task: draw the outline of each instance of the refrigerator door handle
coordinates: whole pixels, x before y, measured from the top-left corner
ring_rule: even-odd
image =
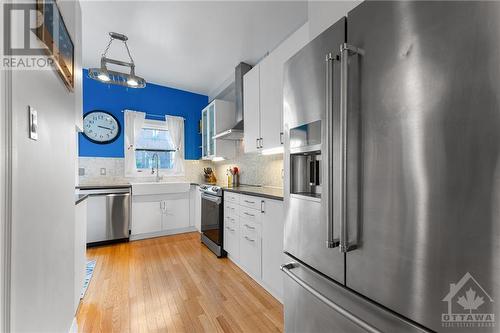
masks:
[[[362,328],[368,332],[375,333],[381,333],[383,332],[376,328],[357,316],[331,300],[324,295],[320,292],[316,290],[299,277],[293,273],[292,274],[292,269],[299,265],[293,262],[292,262],[285,264],[281,265],[280,268],[285,274],[293,280],[299,285],[325,304],[329,307],[349,320],[358,326]]]
[[[355,54],[364,55],[364,51],[357,47],[344,43],[340,45],[340,130],[340,159],[339,178],[340,193],[339,194],[339,206],[337,218],[339,220],[340,228],[340,251],[344,253],[348,252],[357,248],[357,244],[350,244],[348,237],[347,214],[347,143],[348,145],[347,139],[348,95],[348,59],[350,54]]]
[[[329,52],[326,56],[326,119],[325,117],[326,125],[325,127],[326,131],[326,135],[325,150],[327,153],[328,158],[325,159],[327,164],[324,174],[326,176],[323,182],[327,188],[327,237],[326,246],[329,248],[334,248],[340,245],[339,239],[335,238],[334,231],[333,203],[331,199],[333,196],[333,167],[332,163],[333,157],[333,141],[332,137],[333,133],[333,121],[332,117],[333,109],[333,73],[334,61],[336,60],[336,56]]]

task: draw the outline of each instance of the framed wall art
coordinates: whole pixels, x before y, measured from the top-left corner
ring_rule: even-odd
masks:
[[[69,90],[73,92],[74,86],[74,45],[66,26],[57,4],[55,0],[37,0],[37,8],[38,12],[37,21],[37,36],[47,47],[47,56],[53,57],[55,69]]]

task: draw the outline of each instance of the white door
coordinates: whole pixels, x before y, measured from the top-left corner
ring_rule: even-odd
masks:
[[[184,228],[189,228],[189,198],[187,194],[185,198],[173,199],[169,199],[164,201],[165,208],[163,214],[162,230],[170,230]]]
[[[151,202],[132,202],[132,221],[131,234],[135,235],[147,233],[158,232],[162,230],[162,210],[161,208],[162,202],[156,201]]]
[[[261,134],[260,131],[260,76],[260,66],[257,65],[244,75],[244,118],[244,153],[255,152],[259,150]]]
[[[283,292],[283,274],[280,270],[280,265],[285,262],[286,258],[283,252],[284,248],[283,244],[284,234],[283,235],[284,223],[283,202],[274,200],[264,200],[263,211],[264,209],[262,224],[262,278],[265,284],[270,287],[279,298],[282,298]]]

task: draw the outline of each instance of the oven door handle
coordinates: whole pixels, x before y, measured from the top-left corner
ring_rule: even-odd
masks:
[[[213,202],[217,204],[221,204],[222,203],[222,199],[220,197],[210,196],[202,194],[201,197],[203,199]]]

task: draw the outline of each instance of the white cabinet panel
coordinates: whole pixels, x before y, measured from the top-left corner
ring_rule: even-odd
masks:
[[[241,195],[240,198],[240,205],[246,207],[256,210],[260,211],[261,209],[261,202],[262,202],[261,198],[247,195]]]
[[[240,230],[239,226],[238,219],[234,217],[225,217],[224,241],[224,248],[226,252],[230,255],[232,259],[238,262],[239,260],[239,234]]]
[[[195,193],[195,203],[194,207],[195,211],[195,220],[194,225],[197,231],[201,232],[201,193],[199,190],[199,186],[196,186]]]
[[[80,300],[80,295],[83,288],[86,271],[86,249],[87,237],[86,233],[87,215],[87,201],[85,200],[76,205],[75,210],[75,282],[74,295],[75,299],[74,304],[74,311],[77,312],[78,307]]]
[[[101,213],[106,211],[106,200],[103,200],[103,196],[89,196],[87,200],[88,209],[87,210],[87,220],[89,221],[87,224],[87,243],[97,242],[105,240],[106,230],[106,215]]]
[[[283,71],[285,62],[309,42],[309,24],[307,23],[292,34],[265,58],[262,60],[260,70],[261,129],[262,145],[264,150],[278,147],[282,145],[283,119]]]
[[[265,58],[244,76],[244,106],[245,128],[244,136],[245,152],[255,152],[264,149],[272,149],[282,146],[283,118],[283,71],[285,62],[305,45],[309,40],[309,25],[306,23],[292,34]]]
[[[260,132],[260,66],[257,65],[244,75],[244,87],[243,91],[244,97],[243,101],[244,105],[244,149],[245,153],[255,152],[259,150],[260,143],[259,141],[261,137]]]
[[[260,226],[258,225],[240,218],[240,238],[239,242],[240,250],[240,263],[247,272],[255,278],[260,279],[261,277],[261,247]],[[251,226],[255,229],[249,229],[241,225],[246,224]]]
[[[152,201],[150,202],[133,202],[132,211],[132,224],[131,231],[132,235],[136,235],[145,233],[149,233],[158,232],[162,230],[162,201]]]
[[[286,259],[283,253],[284,225],[284,219],[283,202],[279,201],[266,199],[264,202],[262,224],[262,279],[265,284],[271,288],[274,294],[280,298],[283,296],[283,274],[280,270],[280,265],[284,263]]]
[[[283,86],[282,82],[283,70],[283,61],[279,54],[272,53],[261,61],[260,66],[260,76],[261,122],[261,129],[262,145],[263,149],[267,149],[277,147],[281,145],[282,112],[283,96],[282,90]]]
[[[189,227],[189,199],[187,198],[170,199],[163,201],[162,230],[169,230],[176,229],[185,228]]]
[[[227,191],[225,191],[224,194],[224,201],[226,202],[230,202],[235,204],[239,204],[240,199],[240,195],[236,193]]]

